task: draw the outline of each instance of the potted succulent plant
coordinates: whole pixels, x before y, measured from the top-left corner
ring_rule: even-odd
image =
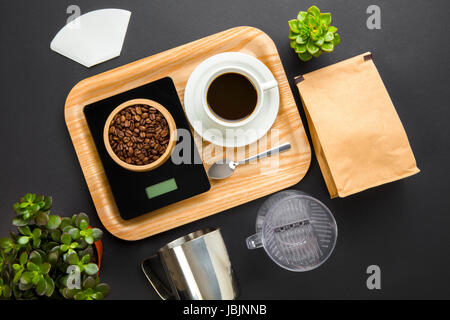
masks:
[[[102,299],[109,293],[109,285],[100,282],[98,275],[101,256],[101,241],[102,233],[100,229],[89,227],[89,217],[83,213],[74,215],[70,218],[50,214],[52,203],[51,197],[45,196],[39,196],[29,193],[13,206],[16,216],[12,222],[17,228],[17,232],[11,232],[9,237],[0,238],[0,298],[11,299],[63,298],[81,300],[97,300]],[[93,244],[98,249],[95,255]]]
[[[319,8],[315,6],[311,6],[307,11],[300,11],[297,18],[289,21],[289,33],[290,45],[295,51],[302,61],[308,61],[313,57],[319,57],[324,52],[332,52],[336,46],[340,43],[340,37],[337,32],[337,28],[331,25],[331,13],[321,13]]]

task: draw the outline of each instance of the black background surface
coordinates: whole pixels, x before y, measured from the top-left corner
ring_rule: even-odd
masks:
[[[334,25],[339,26],[342,42],[335,51],[307,63],[301,62],[289,47],[287,22],[314,2],[294,0],[269,0],[111,1],[69,1],[61,0],[29,1],[9,0],[0,3],[1,77],[0,135],[1,139],[0,180],[1,235],[7,235],[13,215],[12,204],[27,191],[52,195],[54,199],[54,212],[68,216],[83,210],[90,216],[93,225],[101,226],[85,182],[64,121],[64,101],[71,88],[81,79],[235,26],[248,25],[262,29],[275,41],[304,121],[297,90],[293,84],[293,77],[371,50],[378,68],[406,130],[421,173],[410,178],[379,187],[342,199],[330,200],[315,157],[305,178],[294,188],[307,192],[325,203],[335,215],[339,229],[338,243],[332,257],[319,269],[306,273],[293,273],[281,269],[271,262],[262,250],[247,251],[244,239],[254,232],[256,212],[264,199],[260,199],[207,218],[138,242],[122,241],[105,232],[101,279],[112,286],[111,299],[159,299],[139,269],[139,260],[150,255],[167,242],[197,229],[213,226],[221,226],[240,285],[242,299],[381,298],[450,298],[450,222],[449,127],[448,38],[448,14],[450,6],[448,0],[339,0],[313,1],[324,11],[332,11]],[[66,8],[71,4],[79,5],[83,13],[97,9],[112,7],[128,9],[132,14],[121,57],[88,69],[51,51],[49,47],[51,40],[67,20]],[[382,273],[382,290],[371,291],[366,288],[366,268],[373,264],[380,265]],[[376,3],[382,8],[382,30],[366,29],[366,7]]]

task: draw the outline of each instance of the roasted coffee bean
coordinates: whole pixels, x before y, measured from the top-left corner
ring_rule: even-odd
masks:
[[[109,142],[112,149],[121,160],[129,164],[138,165],[145,165],[153,162],[163,155],[167,148],[169,141],[169,127],[167,121],[161,113],[154,107],[143,105],[134,105],[120,111],[112,120],[109,130]]]

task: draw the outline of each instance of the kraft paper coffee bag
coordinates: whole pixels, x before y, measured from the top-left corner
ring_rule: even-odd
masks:
[[[295,78],[307,118],[314,147],[319,164],[331,197],[343,197],[386,183],[407,177],[419,172],[405,131],[370,54],[370,52]]]

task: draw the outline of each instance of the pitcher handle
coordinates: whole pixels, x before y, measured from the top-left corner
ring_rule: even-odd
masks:
[[[174,299],[173,293],[171,293],[152,269],[150,265],[150,261],[156,261],[159,263],[161,263],[158,255],[154,255],[150,257],[145,259],[141,263],[141,267],[146,277],[150,283],[161,299],[166,300],[170,300]]]
[[[246,240],[247,248],[250,249],[255,249],[259,248],[263,246],[262,239],[262,235],[261,233],[257,233],[253,235],[248,237]]]

